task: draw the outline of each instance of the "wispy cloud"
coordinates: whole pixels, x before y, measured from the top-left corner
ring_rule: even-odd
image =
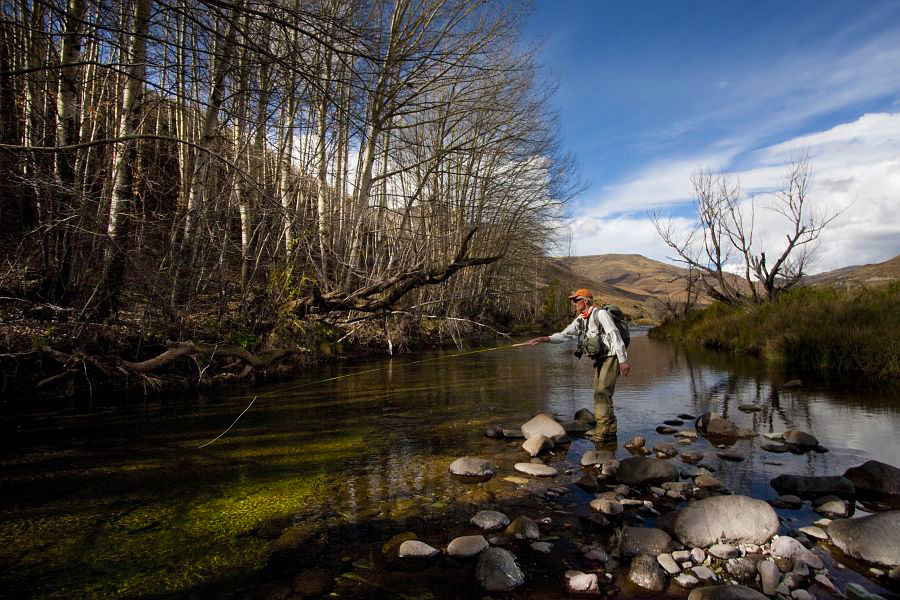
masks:
[[[743,170],[731,171],[746,195],[745,202],[753,195],[756,206],[756,241],[771,254],[778,251],[783,243],[786,225],[781,215],[761,209],[772,199],[766,195],[780,186],[792,158],[800,148],[809,152],[814,173],[810,196],[817,210],[824,214],[842,214],[823,232],[814,269],[821,272],[849,265],[883,261],[900,253],[900,113],[879,113],[866,115],[823,131],[797,137],[762,148],[748,155]],[[690,196],[690,174],[700,163],[715,169],[728,164],[729,156],[725,154],[700,157],[705,160],[683,160],[661,161],[635,175],[634,179],[603,190],[608,195],[576,221],[574,244],[578,254],[617,252],[635,252],[662,260],[671,254],[658,239],[648,218],[640,211],[655,207],[676,208]],[[690,227],[690,221],[682,218],[675,222],[684,232]],[[631,212],[621,210],[626,203]]]

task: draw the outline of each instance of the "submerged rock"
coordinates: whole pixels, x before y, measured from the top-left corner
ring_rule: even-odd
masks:
[[[483,510],[475,514],[469,522],[484,530],[493,530],[500,529],[507,526],[510,522],[509,518],[504,514],[500,512],[492,510]]]
[[[810,434],[799,430],[790,430],[783,433],[783,440],[787,443],[797,446],[811,448],[819,445],[819,440]]]
[[[656,428],[657,433],[665,435],[677,433],[678,430],[674,427],[667,425],[661,425]]]
[[[565,430],[555,419],[545,413],[540,413],[521,426],[521,433],[528,439],[537,435],[542,435],[554,441],[567,435]]]
[[[857,490],[871,494],[890,495],[900,496],[900,469],[878,461],[870,460],[858,467],[853,467],[844,472],[844,477],[851,481]]]
[[[516,463],[513,468],[520,472],[539,477],[554,477],[560,473],[557,469],[541,463]]]
[[[524,584],[524,574],[517,564],[515,556],[510,552],[501,548],[492,547],[485,550],[480,554],[476,570],[476,577],[485,591],[500,592],[508,592]]]
[[[706,427],[706,434],[709,436],[715,436],[731,438],[738,438],[751,437],[757,435],[752,431],[741,428],[737,426],[732,422],[726,419],[719,417],[711,417]]]
[[[450,466],[450,470],[453,475],[479,477],[489,477],[494,475],[494,471],[489,461],[480,458],[467,456],[456,459]]]
[[[677,539],[686,546],[705,547],[720,541],[760,544],[767,542],[778,530],[779,523],[777,515],[770,505],[763,501],[739,495],[732,496],[716,496],[692,502],[678,512],[673,523],[673,530]]]
[[[688,595],[688,600],[768,600],[766,596],[757,591],[745,586],[739,585],[719,585],[715,586],[708,586],[695,589]]]
[[[762,410],[761,406],[754,404],[738,404],[738,410],[749,413],[753,412],[757,412]]]
[[[843,497],[851,497],[855,495],[855,487],[851,481],[841,476],[805,476],[782,474],[769,481],[772,487],[781,493],[795,494],[800,496],[809,495],[815,495],[819,496],[831,494]]]
[[[618,480],[629,486],[642,486],[657,485],[669,481],[677,481],[679,477],[676,467],[670,463],[660,459],[639,456],[623,459],[620,463],[617,475]]]
[[[575,483],[575,484],[585,490],[593,492],[599,489],[599,482],[597,478],[593,474],[589,473],[584,473]]]
[[[892,510],[859,518],[833,520],[826,529],[832,543],[848,555],[859,560],[892,568],[900,565],[900,510]]]
[[[484,435],[489,438],[496,439],[503,437],[503,428],[498,425],[490,425],[485,429]]]

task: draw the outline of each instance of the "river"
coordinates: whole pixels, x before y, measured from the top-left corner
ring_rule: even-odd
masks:
[[[592,408],[592,367],[587,359],[575,360],[568,345],[547,345],[462,354],[446,351],[323,366],[296,380],[244,390],[207,391],[199,397],[81,400],[54,408],[4,407],[0,420],[0,598],[280,597],[294,575],[306,568],[335,580],[334,591],[339,597],[478,598],[473,563],[442,564],[413,571],[386,561],[381,546],[397,533],[411,531],[439,548],[457,533],[472,533],[465,520],[485,501],[515,511],[545,506],[548,515],[580,515],[588,497],[574,485],[557,512],[527,496],[529,487],[505,480],[514,461],[527,459],[515,442],[490,440],[482,434],[489,423],[517,427],[538,410],[569,419],[580,408]],[[680,413],[716,412],[759,433],[799,429],[815,434],[828,453],[771,454],[758,449],[764,438],[737,441],[732,448],[747,458],[739,463],[721,461],[703,437],[690,447],[704,451],[717,476],[733,491],[764,499],[777,497],[768,480],[782,473],[833,475],[873,458],[897,466],[900,453],[900,409],[893,393],[846,383],[840,389],[808,379],[799,388],[781,388],[792,375],[751,360],[682,347],[635,332],[629,353],[633,374],[619,380],[615,398],[620,445],[634,435],[646,436],[648,445],[673,438],[655,433],[656,426]],[[483,456],[498,464],[498,475],[485,485],[459,482],[448,473],[448,464],[462,455]],[[515,597],[551,597],[564,589],[541,559],[534,559],[532,580]],[[594,445],[578,438],[554,458],[578,466],[581,454]],[[790,526],[806,525],[818,517],[807,509],[778,511]],[[836,578],[890,594],[854,570],[845,567]],[[577,563],[578,551],[561,536],[555,561]],[[757,403],[761,410],[745,414],[737,406]]]

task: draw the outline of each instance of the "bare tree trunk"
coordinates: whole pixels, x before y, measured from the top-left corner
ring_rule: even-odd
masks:
[[[115,169],[116,179],[111,200],[107,234],[110,242],[106,255],[100,299],[97,312],[101,318],[118,309],[120,296],[124,284],[126,259],[130,229],[130,222],[133,217],[134,198],[139,194],[135,175],[138,159],[136,135],[139,131],[144,114],[143,89],[146,69],[147,41],[152,0],[136,0],[132,30],[132,46],[129,58],[130,67],[123,99],[122,120],[120,130],[123,137],[127,138],[119,152]]]

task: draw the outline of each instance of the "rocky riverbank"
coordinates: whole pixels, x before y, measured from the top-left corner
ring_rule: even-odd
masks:
[[[484,457],[458,457],[448,467],[453,476],[471,485],[471,491],[443,513],[444,520],[404,519],[407,530],[385,537],[381,551],[372,553],[372,560],[346,562],[338,575],[321,568],[304,569],[285,580],[310,540],[295,544],[283,532],[276,560],[282,562],[280,581],[267,584],[256,595],[268,598],[347,597],[410,597],[391,588],[398,581],[421,583],[421,598],[505,597],[520,598],[599,597],[616,598],[659,597],[699,599],[762,598],[802,600],[810,598],[894,598],[900,576],[900,469],[874,460],[840,474],[818,476],[782,475],[770,481],[779,496],[768,501],[734,493],[720,482],[705,453],[690,447],[704,436],[723,460],[741,460],[743,456],[726,449],[728,439],[756,435],[714,415],[681,415],[667,421],[675,440],[648,448],[640,436],[620,447],[600,447],[584,453],[577,465],[569,462],[567,450],[572,438],[589,434],[593,416],[584,409],[567,422],[541,413],[519,427],[490,426],[484,434],[496,440],[498,453]],[[810,432],[790,431],[770,435],[765,452],[828,452]],[[795,522],[778,512],[808,505],[817,515],[812,523]],[[867,583],[846,582],[849,572],[867,577]]]

